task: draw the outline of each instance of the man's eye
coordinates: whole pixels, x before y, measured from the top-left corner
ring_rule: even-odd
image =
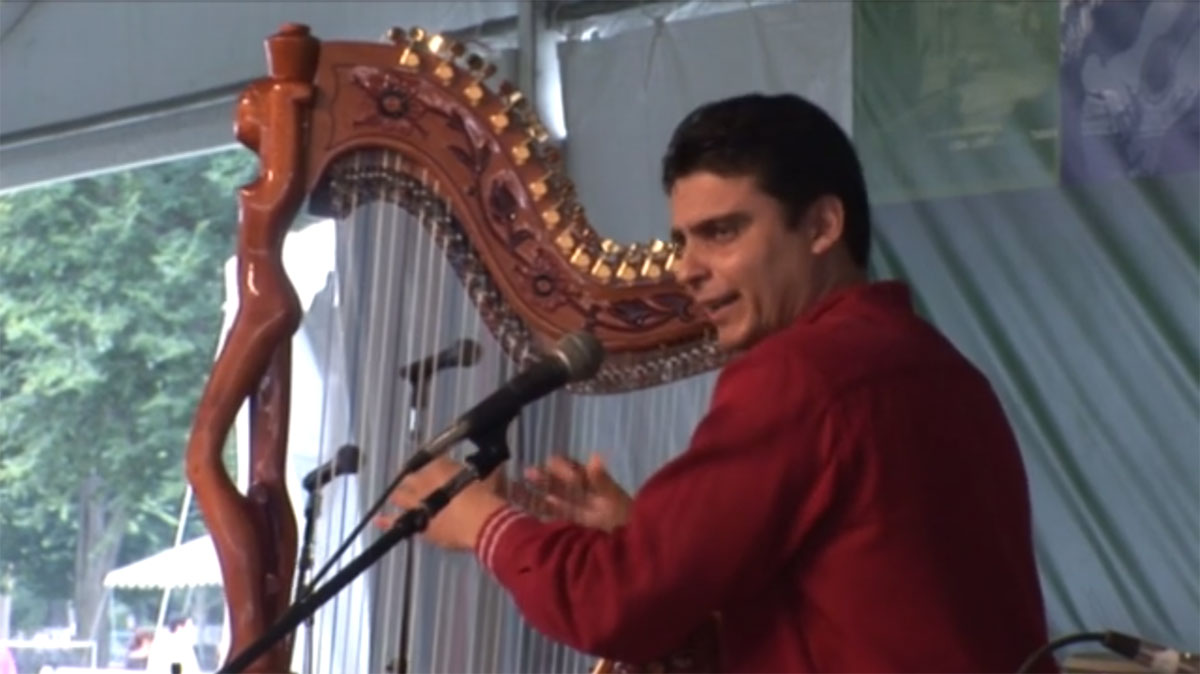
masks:
[[[731,239],[737,233],[738,229],[736,226],[728,224],[724,224],[715,226],[712,231],[712,238],[719,241]]]

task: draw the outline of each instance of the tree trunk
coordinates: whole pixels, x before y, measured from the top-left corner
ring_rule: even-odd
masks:
[[[127,524],[127,512],[121,507],[110,508],[104,483],[96,474],[87,476],[79,488],[80,526],[76,549],[74,600],[76,611],[76,639],[97,640],[98,662],[101,666],[108,660],[107,620],[102,620],[106,594],[103,582],[105,575],[113,568]]]

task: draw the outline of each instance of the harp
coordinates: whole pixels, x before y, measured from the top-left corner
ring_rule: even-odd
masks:
[[[703,323],[671,276],[676,249],[661,240],[623,245],[600,237],[587,221],[558,154],[519,91],[505,82],[493,89],[486,82],[495,68],[441,37],[394,30],[380,43],[319,42],[304,25],[288,24],[266,40],[268,74],[242,92],[235,114],[236,139],[259,156],[258,176],[240,189],[237,252],[238,309],[202,394],[187,447],[186,471],[219,556],[229,618],[229,654],[241,653],[279,617],[292,599],[300,546],[293,480],[288,474],[289,428],[304,427],[303,438],[325,449],[353,441],[363,451],[358,473],[339,497],[325,496],[316,525],[316,564],[339,564],[335,547],[371,537],[374,529],[349,530],[382,492],[408,452],[564,334],[585,329],[601,340],[608,356],[598,376],[529,407],[509,431],[521,462],[538,463],[550,452],[595,445],[625,453],[625,476],[649,473],[636,452],[653,439],[633,436],[665,418],[698,417],[708,401],[705,374],[722,364]],[[503,595],[470,558],[408,545],[394,551],[306,626],[254,662],[247,671],[587,671],[596,659],[545,641],[526,627]],[[298,212],[305,203],[310,212],[337,219],[337,268],[330,285],[338,310],[322,321],[345,365],[324,395],[339,412],[299,420],[292,413],[293,338],[306,315],[283,263],[282,248]],[[244,492],[235,485],[223,463],[222,448],[240,413],[248,420],[249,478]],[[664,440],[680,448],[684,437]]]

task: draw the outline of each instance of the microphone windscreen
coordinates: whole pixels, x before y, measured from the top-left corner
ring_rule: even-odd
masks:
[[[554,355],[566,365],[570,381],[575,382],[590,379],[599,371],[605,357],[603,346],[595,336],[586,332],[576,332],[564,336],[556,345],[554,349]]]

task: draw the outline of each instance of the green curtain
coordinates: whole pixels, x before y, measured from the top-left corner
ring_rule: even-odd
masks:
[[[1200,648],[1200,232],[1200,110],[1196,98],[1200,81],[1200,2],[895,2],[855,4],[854,128],[875,203],[875,274],[909,280],[923,312],[987,373],[1003,400],[1023,447],[1033,497],[1037,550],[1052,634],[1111,627],[1180,647]]]

